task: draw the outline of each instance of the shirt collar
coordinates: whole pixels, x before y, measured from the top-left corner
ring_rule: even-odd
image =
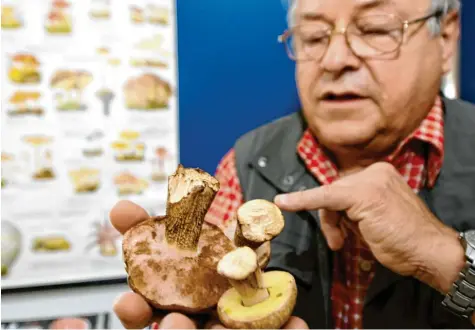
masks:
[[[425,159],[427,166],[427,183],[428,187],[433,187],[441,168],[444,155],[444,131],[443,108],[441,97],[438,95],[431,109],[418,127],[405,139],[400,143],[396,150],[385,160],[393,164],[403,158],[399,157],[410,147],[412,142],[421,142],[428,147],[427,159]],[[301,138],[297,146],[297,150],[301,157],[305,162],[307,166],[312,168],[311,171],[319,180],[323,184],[329,183],[337,177],[337,168],[324,151],[308,128],[307,128]],[[312,158],[314,162],[319,162],[318,166],[311,167]]]

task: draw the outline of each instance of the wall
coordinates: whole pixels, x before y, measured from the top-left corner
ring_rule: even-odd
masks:
[[[218,162],[240,135],[259,125],[296,109],[298,105],[294,79],[293,64],[286,55],[283,46],[277,42],[277,36],[286,28],[285,11],[280,0],[208,0],[204,1],[188,0],[177,0],[179,89],[180,109],[180,150],[181,162],[186,166],[200,167],[213,173]]]

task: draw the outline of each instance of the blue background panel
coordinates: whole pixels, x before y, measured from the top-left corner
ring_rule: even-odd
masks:
[[[294,63],[288,59],[282,45],[277,42],[277,37],[286,27],[286,12],[281,0],[177,0],[178,64],[179,71],[180,141],[180,151],[181,161],[184,166],[200,167],[213,174],[219,161],[239,136],[252,129],[273,119],[297,110],[299,105],[294,76]],[[475,0],[462,0],[461,84],[461,97],[475,103]]]
[[[178,64],[179,71],[180,141],[180,151],[181,161],[184,166],[200,167],[213,174],[218,163],[240,135],[268,121],[286,114],[299,108],[294,76],[294,64],[286,55],[283,46],[277,42],[277,38],[286,27],[286,12],[279,0],[177,0]]]
[[[461,97],[466,100],[475,103],[475,0],[462,0],[462,32],[461,39],[460,70]]]

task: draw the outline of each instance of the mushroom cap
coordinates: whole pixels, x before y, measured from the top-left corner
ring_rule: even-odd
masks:
[[[14,60],[12,61],[17,61],[29,63],[34,65],[38,65],[40,64],[38,60],[34,55],[27,53],[19,53],[14,55],[13,55],[12,59]]]
[[[165,147],[157,147],[155,150],[156,155],[159,157],[163,157],[167,155],[168,151]]]
[[[218,273],[228,278],[235,280],[244,280],[250,275],[257,270],[258,266],[257,257],[256,253],[250,247],[244,246],[245,247],[240,247],[229,253],[224,256],[219,262],[217,267]]]
[[[13,104],[17,104],[25,102],[25,101],[30,100],[34,101],[40,98],[41,94],[40,92],[32,91],[16,91],[11,97],[9,101]]]
[[[137,139],[140,135],[140,132],[132,130],[122,130],[124,131],[120,132],[120,138],[128,140],[133,140]]]
[[[93,79],[92,74],[86,71],[78,70],[80,71],[70,70],[62,70],[60,69],[55,72],[51,79],[50,83],[51,87],[55,88],[66,89],[66,90],[74,88],[84,89]]]
[[[280,329],[288,320],[292,314],[296,302],[297,294],[297,286],[294,278],[290,273],[282,271],[270,271],[262,274],[264,283],[270,295],[268,299],[254,305],[246,307],[242,303],[241,297],[234,287],[225,292],[218,303],[217,310],[220,321],[228,328],[241,329]]]
[[[117,150],[124,150],[128,148],[130,144],[124,141],[113,141],[111,144],[111,148]]]
[[[276,236],[280,234],[284,227],[284,218],[279,208],[274,203],[261,199],[254,199],[247,202],[240,206],[237,212],[237,216],[241,229],[242,235],[249,240],[258,243],[262,243],[271,240]]]
[[[59,87],[59,85],[73,85],[75,81],[74,78],[75,78],[74,73],[72,70],[57,70],[53,75],[50,82],[52,87]]]
[[[63,0],[55,0],[52,5],[53,7],[58,8],[66,8],[70,7],[70,5],[67,1]]]
[[[5,152],[1,152],[1,159],[2,163],[4,161],[9,161],[14,159],[14,156],[11,154]]]
[[[27,135],[23,137],[23,141],[25,141],[25,142],[35,146],[40,145],[46,144],[52,142],[53,138],[49,136],[41,135]]]
[[[220,297],[230,286],[228,280],[217,273],[217,264],[224,255],[235,248],[234,244],[215,226],[204,222],[196,251],[184,251],[168,245],[165,236],[165,227],[166,217],[158,217],[149,219],[135,226],[125,233],[123,241],[123,252],[129,284],[133,291],[141,295],[153,306],[160,309],[170,311],[179,311],[189,313],[199,313],[215,307]]]

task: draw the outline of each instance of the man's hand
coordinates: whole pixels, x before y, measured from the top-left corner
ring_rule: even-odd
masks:
[[[127,292],[118,297],[114,305],[114,311],[125,328],[130,329],[138,329],[147,327],[154,322],[158,323],[160,329],[196,329],[201,326],[198,321],[179,313],[165,313],[157,314],[147,302],[138,294],[131,292]],[[146,220],[149,216],[145,210],[139,206],[131,202],[125,201],[121,201],[111,210],[110,215],[111,223],[119,232],[123,234],[130,228],[142,221]],[[304,321],[296,317],[291,317],[288,322],[284,325],[283,329],[309,329]],[[215,316],[211,318],[205,326],[206,329],[224,329]]]
[[[377,260],[391,270],[402,275],[414,276],[446,294],[464,263],[464,252],[458,240],[458,234],[438,220],[412,190],[393,166],[386,163],[377,163],[357,173],[346,176],[329,185],[276,197],[275,202],[281,209],[290,211],[311,210],[320,210],[322,230],[330,247],[334,250],[340,249],[343,245],[346,230],[351,230],[359,234],[368,245]]]

